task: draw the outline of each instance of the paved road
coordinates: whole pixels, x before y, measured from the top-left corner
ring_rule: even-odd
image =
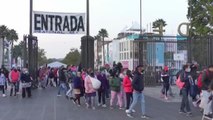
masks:
[[[4,98],[0,97],[0,120],[131,120],[130,118],[126,117],[124,110],[113,109],[105,108],[97,108],[96,110],[86,109],[84,104],[80,107],[75,106],[71,101],[69,101],[64,97],[56,97],[56,88],[49,88],[45,90],[33,90],[33,97],[29,99],[23,99],[19,96],[20,97],[8,97]],[[151,116],[151,120],[201,120],[201,115],[198,109],[193,109],[193,117],[187,117],[178,113],[179,103],[175,102],[166,102],[156,99],[152,97],[146,96],[146,102],[147,114]],[[136,116],[132,120],[141,120],[140,115],[141,114],[137,113],[133,115]],[[135,111],[140,111],[139,104]],[[84,103],[82,99],[82,103]]]

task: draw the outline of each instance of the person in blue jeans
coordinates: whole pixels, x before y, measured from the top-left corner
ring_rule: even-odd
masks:
[[[65,96],[67,91],[66,81],[67,83],[66,70],[63,66],[61,70],[59,70],[59,86],[58,95],[56,96],[61,96],[60,92],[62,91],[60,90],[64,90]]]
[[[132,109],[135,107],[138,101],[139,99],[141,103],[141,110],[142,114],[141,118],[145,119],[149,119],[150,118],[146,115],[145,108],[145,98],[143,93],[144,87],[144,81],[142,71],[143,73],[143,67],[144,66],[140,65],[136,67],[136,69],[132,83],[133,91],[133,101],[128,111],[127,109],[126,112],[128,117],[134,117],[130,114],[135,111]]]

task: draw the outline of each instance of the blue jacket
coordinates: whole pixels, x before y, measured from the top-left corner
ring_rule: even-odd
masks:
[[[80,77],[75,77],[73,80],[74,89],[81,89],[82,87],[82,82]]]
[[[105,90],[109,89],[109,81],[107,79],[105,74],[99,74],[98,73],[97,78],[101,83],[101,88],[100,86],[99,90]]]

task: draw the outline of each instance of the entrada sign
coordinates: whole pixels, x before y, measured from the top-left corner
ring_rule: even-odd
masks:
[[[58,13],[46,12],[42,12],[34,11],[33,14],[33,32],[36,33],[48,33],[65,34],[85,34],[85,24],[86,26],[85,17],[85,13]]]

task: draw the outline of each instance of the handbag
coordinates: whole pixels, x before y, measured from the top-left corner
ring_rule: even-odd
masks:
[[[101,82],[97,79],[89,76],[90,81],[91,79],[92,87],[97,90],[98,89],[100,88],[101,84]]]
[[[31,82],[25,82],[27,83],[22,83],[22,88],[26,88],[31,87]]]
[[[179,89],[182,89],[185,84],[185,82],[182,82],[180,76],[180,74],[178,78],[176,81],[176,85],[177,85]]]

